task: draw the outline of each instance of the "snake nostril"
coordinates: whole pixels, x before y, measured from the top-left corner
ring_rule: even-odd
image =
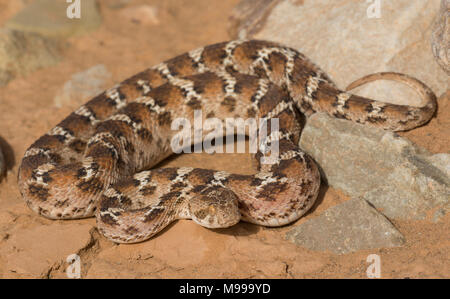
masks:
[[[216,214],[216,208],[212,205],[210,205],[209,208],[209,213],[212,215]]]

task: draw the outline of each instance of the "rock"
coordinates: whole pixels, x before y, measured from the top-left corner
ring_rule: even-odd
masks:
[[[148,25],[155,25],[159,24],[159,20],[157,14],[157,10],[155,7],[148,5],[141,5],[139,6],[134,6],[125,8],[120,12],[120,16],[126,20],[139,24]]]
[[[450,177],[450,154],[440,153],[427,157],[426,160],[428,161],[434,166],[446,174],[447,177]],[[434,212],[432,219],[433,222],[439,222],[449,211],[450,213],[450,202],[449,199],[445,205]]]
[[[60,59],[60,45],[56,40],[44,38],[38,34],[32,33],[25,33],[18,31],[6,29],[0,29],[0,86],[5,85],[11,80],[17,76],[26,74],[39,68],[50,66],[56,64]]]
[[[450,154],[440,153],[439,154],[435,154],[428,157],[426,159],[437,168],[441,170],[442,172],[446,174],[447,177],[450,177]]]
[[[364,200],[356,199],[352,199],[328,209],[322,214],[298,226],[286,233],[286,238],[296,244],[313,250],[320,251],[328,250],[336,254],[344,254],[360,250],[401,246],[405,241],[403,236],[382,214],[378,212]]]
[[[242,0],[233,10],[232,16],[230,17],[230,21],[229,32],[231,36],[237,37],[241,39],[245,39],[249,35],[254,34],[259,31],[264,24],[267,18],[275,4],[277,4],[278,0]]]
[[[80,18],[69,18],[67,12],[69,6],[74,4],[65,1],[43,0],[35,0],[7,22],[5,26],[11,29],[26,32],[37,33],[46,37],[52,37],[65,38],[74,35],[82,34],[97,29],[101,23],[101,18],[96,0],[84,0],[80,2],[81,13]]]
[[[325,114],[321,113],[311,116],[302,132],[300,147],[310,154],[322,168],[329,185],[342,190],[353,198],[363,198],[380,210],[389,218],[412,219],[423,219],[430,210],[448,205],[450,197],[450,179],[448,172],[450,154],[431,155],[425,150],[416,146],[411,142],[391,132],[376,128],[353,123],[349,121],[332,118]]]
[[[2,150],[1,146],[0,149],[0,183],[2,179],[2,178],[6,171],[6,166],[3,153]]]
[[[17,76],[26,74],[39,68],[46,67],[56,64],[59,61],[63,43],[61,38],[84,33],[100,26],[101,20],[97,5],[95,0],[90,0],[82,1],[81,6],[81,19],[71,19],[67,16],[66,11],[70,4],[64,1],[44,0],[36,0],[27,5],[22,11],[6,22],[5,27],[0,30],[0,86],[4,85]]]
[[[441,7],[436,19],[433,29],[432,36],[432,47],[433,53],[437,61],[442,68],[450,75],[450,0],[441,0]]]
[[[431,87],[437,95],[444,93],[449,85],[450,79],[435,61],[430,48],[431,25],[439,8],[439,0],[422,1],[418,0],[380,1],[380,18],[376,18],[372,11],[374,2],[348,0],[336,1],[323,0],[311,1],[294,1],[288,0],[266,1],[247,1],[248,5],[252,5],[261,11],[259,21],[250,20],[256,13],[254,12],[240,21],[241,27],[234,22],[233,26],[241,28],[235,36],[276,41],[299,50],[316,63],[336,82],[339,87],[344,88],[351,82],[368,74],[383,71],[393,71],[408,74],[419,79]],[[412,103],[408,100],[411,96],[410,90],[392,82],[378,81],[366,85],[355,91],[360,95],[372,97],[376,94],[376,99],[387,100],[398,103],[421,104],[417,101]],[[235,18],[240,19],[239,14],[235,13]],[[408,99],[402,102],[396,99]],[[261,3],[267,5],[261,8]]]
[[[54,103],[56,107],[60,107],[68,105],[75,107],[80,105],[88,99],[101,93],[108,85],[111,75],[104,65],[96,65],[85,71],[73,75],[70,80],[66,82],[62,88],[57,94],[54,99]]]

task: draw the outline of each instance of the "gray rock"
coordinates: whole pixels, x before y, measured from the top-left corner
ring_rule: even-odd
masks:
[[[442,153],[438,153],[440,154],[436,154],[426,157],[427,160],[437,168],[441,170],[442,172],[446,174],[447,177],[450,177],[450,154]]]
[[[445,173],[447,177],[450,177],[450,154],[440,153],[438,154],[432,155],[426,158],[427,161],[440,170],[444,173]],[[433,222],[439,222],[446,214],[450,212],[450,200],[448,200],[446,204],[442,205],[444,206],[438,209],[438,210],[434,212],[432,219]]]
[[[300,146],[314,158],[323,170],[329,185],[341,189],[351,197],[365,199],[390,218],[409,219],[423,219],[430,210],[448,206],[450,197],[450,178],[448,174],[448,169],[450,165],[450,154],[431,155],[425,150],[416,146],[411,142],[391,132],[338,119],[331,118],[324,113],[312,115],[301,135]]]
[[[26,33],[18,31],[6,29],[0,29],[0,86],[5,85],[11,80],[17,76],[24,75],[39,68],[50,66],[56,64],[60,59],[60,52],[61,46],[56,40],[45,38],[35,33]]]
[[[291,230],[286,234],[286,238],[296,244],[313,250],[320,251],[328,250],[336,254],[344,254],[360,250],[401,246],[404,242],[404,237],[384,216],[368,204],[365,200],[355,199],[351,199],[339,205],[332,207],[319,216],[308,221],[298,226]]]
[[[37,69],[50,66],[55,64],[59,61],[63,43],[63,38],[84,33],[88,31],[96,29],[101,23],[101,18],[95,0],[86,0],[81,2],[81,19],[69,19],[66,12],[70,4],[65,1],[43,0],[35,0],[25,7],[22,11],[6,22],[4,28],[0,29],[0,86],[4,85],[17,76],[24,75]]]
[[[432,38],[432,47],[433,53],[437,61],[442,68],[450,75],[450,0],[441,0],[441,7],[436,19],[433,29]]]
[[[43,0],[35,0],[7,22],[5,26],[11,29],[26,32],[37,33],[46,37],[52,37],[65,38],[73,35],[82,34],[98,28],[101,23],[101,18],[96,0],[85,0],[81,1],[81,17],[72,19],[67,16],[67,9],[72,4],[65,1]]]
[[[87,99],[97,95],[107,87],[108,81],[111,77],[111,75],[104,65],[96,65],[85,71],[73,75],[70,80],[66,82],[62,88],[57,94],[54,99],[54,103],[56,107],[61,107],[66,105],[77,106],[81,105]]]
[[[443,94],[450,84],[450,78],[437,64],[430,49],[431,27],[440,4],[440,0],[412,0],[380,1],[380,18],[370,12],[375,2],[347,0],[334,1],[328,0],[302,1],[283,0],[265,1],[244,0],[245,5],[241,4],[242,9],[235,13],[235,18],[239,19],[240,24],[233,23],[233,28],[237,28],[234,37],[241,37],[271,40],[290,46],[299,50],[316,63],[334,80],[339,87],[344,88],[351,82],[368,74],[383,71],[393,71],[408,74],[419,79],[431,87],[436,94]],[[382,80],[365,85],[354,91],[363,96],[375,97],[380,100],[404,104],[421,105],[419,97],[401,84]]]

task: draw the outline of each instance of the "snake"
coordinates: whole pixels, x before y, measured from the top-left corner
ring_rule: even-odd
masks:
[[[406,131],[427,123],[433,116],[437,107],[436,97],[431,89],[419,80],[404,74],[389,72],[371,74],[355,81],[345,90],[340,90],[327,74],[297,50],[275,42],[259,40],[234,40],[205,46],[185,53],[142,71],[98,95],[77,109],[33,143],[25,152],[18,171],[18,185],[22,196],[31,210],[49,219],[73,219],[96,217],[97,230],[114,243],[137,243],[153,237],[172,222],[179,219],[190,219],[198,224],[211,229],[230,227],[241,221],[269,227],[283,226],[296,221],[312,207],[318,196],[321,179],[319,167],[312,157],[303,151],[298,144],[305,120],[315,113],[322,112],[336,118],[393,131]],[[173,123],[178,119],[194,122],[196,111],[200,111],[201,121],[214,120],[224,126],[229,119],[253,120],[257,123],[265,123],[267,133],[256,141],[257,149],[252,155],[257,165],[256,173],[249,175],[238,174],[204,168],[180,167],[151,168],[176,152],[172,142],[179,132],[173,129]],[[382,79],[403,82],[412,88],[422,97],[424,104],[420,107],[383,102],[351,94],[350,90],[366,83]],[[211,132],[204,129],[199,140],[206,140],[208,136],[225,137],[223,131]],[[185,135],[195,135],[195,129],[186,129]],[[252,131],[250,125],[245,127],[245,135]],[[255,132],[262,132],[259,126]]]

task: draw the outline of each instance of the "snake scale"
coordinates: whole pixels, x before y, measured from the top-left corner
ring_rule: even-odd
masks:
[[[31,145],[25,153],[18,174],[18,182],[21,194],[30,208],[37,213],[50,219],[70,219],[96,216],[98,230],[113,242],[122,243],[140,242],[155,235],[175,219],[190,219],[208,228],[230,227],[241,220],[265,226],[281,226],[297,220],[312,206],[317,197],[320,184],[320,173],[314,160],[297,146],[302,128],[300,118],[302,114],[307,117],[316,112],[325,112],[332,116],[395,131],[408,130],[426,123],[436,111],[436,97],[429,88],[416,79],[398,73],[380,73],[367,76],[353,83],[349,89],[374,80],[390,79],[404,82],[416,90],[426,101],[422,107],[403,106],[371,100],[339,90],[326,74],[297,50],[269,41],[250,41],[238,40],[211,45],[188,52],[141,72],[97,96],[79,108]],[[253,175],[242,175],[212,170],[186,167],[149,169],[173,153],[170,144],[175,131],[170,128],[173,120],[180,117],[193,121],[194,110],[202,110],[203,119],[216,118],[223,121],[227,118],[279,119],[279,127],[275,135],[269,135],[261,145],[267,146],[278,139],[279,153],[273,164],[260,164],[260,158],[269,154],[260,150],[255,154],[259,171]]]

